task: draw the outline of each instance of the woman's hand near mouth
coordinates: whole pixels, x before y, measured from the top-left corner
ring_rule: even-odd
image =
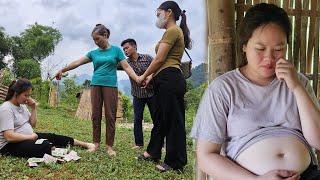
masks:
[[[295,88],[299,86],[301,86],[301,84],[298,79],[296,70],[295,70],[293,65],[288,61],[283,58],[280,58],[276,63],[275,71],[276,75],[279,80],[284,80],[286,83],[288,87],[291,91],[294,91]]]

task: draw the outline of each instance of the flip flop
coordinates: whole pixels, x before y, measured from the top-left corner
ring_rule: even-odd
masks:
[[[173,170],[173,168],[168,165],[164,163],[160,163],[162,164],[158,164],[156,167],[156,170],[161,172],[165,172]]]
[[[147,157],[143,156],[145,155],[143,154],[140,155],[136,158],[141,161],[150,161],[156,163],[160,162],[159,161],[159,159],[152,158],[151,156]]]

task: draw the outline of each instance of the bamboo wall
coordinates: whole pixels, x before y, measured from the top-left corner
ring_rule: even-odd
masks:
[[[263,2],[268,3],[272,3],[277,5],[285,9],[289,15],[292,26],[292,35],[290,39],[290,43],[287,50],[287,59],[290,60],[298,71],[306,75],[312,82],[314,90],[320,99],[320,84],[319,80],[320,75],[319,70],[320,67],[319,62],[319,40],[320,22],[319,24],[320,16],[320,0],[235,0],[236,16],[236,28],[244,17],[245,11],[249,9],[252,5]]]
[[[1,81],[0,83],[0,100],[3,101],[5,100],[8,90],[8,87],[1,84]]]
[[[3,85],[2,83],[2,79],[4,74],[4,69],[1,69],[0,72],[0,100],[3,101],[4,101],[8,91],[8,87]]]

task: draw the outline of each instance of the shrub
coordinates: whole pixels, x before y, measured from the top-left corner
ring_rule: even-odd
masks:
[[[42,107],[47,106],[49,97],[50,89],[51,82],[49,81],[42,81],[42,79],[40,78],[35,78],[30,80],[33,86],[33,88],[32,97],[38,101]]]

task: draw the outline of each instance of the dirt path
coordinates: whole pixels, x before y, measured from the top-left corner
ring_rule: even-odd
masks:
[[[117,123],[117,126],[126,128],[133,129],[133,123]],[[146,130],[151,130],[153,126],[153,124],[151,123],[143,123],[143,129]]]

